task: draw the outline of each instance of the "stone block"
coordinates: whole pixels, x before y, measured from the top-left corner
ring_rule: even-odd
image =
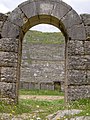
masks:
[[[50,24],[55,26],[60,29],[59,26],[60,28],[60,21],[58,19],[51,16],[51,22],[50,20],[51,23]]]
[[[90,37],[90,26],[85,26],[86,33],[86,37]]]
[[[80,55],[76,56],[69,56],[68,61],[68,69],[76,69],[74,70],[79,69],[86,69],[86,66],[87,58],[83,56],[78,56]]]
[[[4,22],[0,21],[0,32],[2,29],[3,23]]]
[[[74,40],[70,40],[69,42],[68,40],[68,55],[84,55],[84,48],[83,41]]]
[[[89,69],[90,71],[90,55],[87,55],[85,56],[86,60],[85,65],[86,63],[86,69],[88,70]]]
[[[8,67],[2,67],[1,70],[1,82],[5,82],[10,83],[8,82],[13,83],[17,82],[16,81],[17,75],[17,70],[16,72],[17,69],[16,68]]]
[[[18,52],[18,46],[19,40],[18,39],[10,38],[3,38],[1,39],[0,40],[0,51],[14,52]]]
[[[67,29],[67,33],[68,33],[70,39],[75,40],[84,40],[85,42],[86,38],[86,35],[85,28],[83,24],[79,25],[74,25],[69,29]]]
[[[42,14],[46,15],[44,14],[48,15],[51,15],[54,5],[54,2],[48,0],[42,1],[44,0],[39,0],[41,1],[36,2],[37,13],[40,15],[44,15]]]
[[[69,11],[61,20],[64,25],[66,29],[72,27],[74,25],[78,25],[82,23],[82,22],[78,14],[77,14],[73,9]]]
[[[90,55],[90,41],[85,41],[84,44],[85,53],[86,55]]]
[[[25,16],[23,12],[22,14],[22,12],[19,8],[18,6],[14,11],[11,12],[8,18],[8,20],[17,25],[21,27],[28,22],[28,20],[26,16]]]
[[[82,14],[80,15],[86,27],[88,24],[90,27],[90,14]]]
[[[40,23],[44,23],[49,24],[51,23],[51,16],[44,15],[40,15],[39,18]]]
[[[23,4],[18,7],[22,10],[22,12],[28,17],[26,18],[30,18],[36,15],[37,15],[36,4],[35,2],[31,2],[31,4],[29,1],[25,3],[21,3]]]
[[[8,16],[4,15],[6,14],[0,13],[0,21],[6,21],[6,20]]]
[[[68,73],[68,85],[90,85],[90,80],[88,79],[86,79],[86,77],[87,75],[85,70],[69,70]]]
[[[87,81],[90,81],[90,70],[87,70]]]
[[[72,100],[76,100],[80,99],[84,98],[82,99],[86,98],[90,98],[90,85],[85,85],[81,86],[69,86],[68,89],[68,100],[70,100],[71,101]]]
[[[71,7],[65,3],[60,1],[60,3],[56,3],[55,1],[54,6],[52,10],[51,16],[53,16],[60,20],[62,18],[71,10]]]
[[[33,2],[33,0],[27,0],[29,1],[25,1],[18,5],[19,9],[20,8],[30,3],[31,2]],[[35,1],[36,0],[34,0],[34,1]]]
[[[19,26],[18,26],[14,24],[9,21],[6,21],[3,26],[1,35],[3,36],[1,37],[8,38],[18,38],[20,34],[20,30]]]
[[[7,66],[5,67],[13,66],[13,67],[17,66],[17,53],[11,52],[0,52],[0,66],[2,67]]]
[[[1,96],[6,98],[15,99],[16,95],[16,84],[14,83],[12,83],[0,82],[0,86]]]
[[[33,17],[29,20],[30,22],[30,28],[38,24],[40,24],[40,21],[39,16],[35,16]]]

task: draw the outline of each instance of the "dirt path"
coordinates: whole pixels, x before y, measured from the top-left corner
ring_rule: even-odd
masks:
[[[64,99],[64,96],[52,96],[40,95],[20,95],[20,97],[18,98],[23,99],[27,99],[40,100],[49,100],[47,101],[57,100]]]

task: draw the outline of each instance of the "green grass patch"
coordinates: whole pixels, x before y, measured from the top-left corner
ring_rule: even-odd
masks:
[[[37,116],[38,116],[44,120],[45,120],[45,117],[50,114],[57,112],[58,110],[62,110],[67,109],[67,107],[64,106],[64,100],[47,101],[31,100],[19,100],[19,104],[17,105],[9,105],[5,103],[1,102],[0,103],[0,113],[7,113],[15,115],[26,113],[33,114],[37,114]],[[83,111],[79,114],[75,116],[90,116],[90,99],[83,99],[81,100],[72,102],[69,104],[68,109],[79,109]]]
[[[21,91],[20,89],[20,93],[19,91],[20,95],[46,95],[59,96],[64,96],[64,93],[57,90],[53,91],[54,90],[26,90],[22,89]]]
[[[20,98],[19,103],[18,105],[13,105],[15,104],[10,105],[4,102],[0,102],[0,113],[8,113],[12,115],[16,115],[25,113],[32,114],[32,115],[36,114],[36,116],[39,116],[42,120],[46,120],[45,117],[50,114],[52,114],[58,111],[58,110],[73,109],[79,109],[83,111],[77,115],[73,115],[76,116],[90,116],[90,99],[83,99],[75,101],[70,102],[66,107],[64,104],[64,99],[58,100],[47,101],[45,100],[35,100],[25,99],[21,99]],[[47,91],[43,90],[29,90],[31,91],[25,90],[20,90],[20,94],[23,95],[30,95],[28,94],[35,95],[61,95],[59,94],[60,92],[58,91],[51,91],[45,90]],[[66,116],[69,117],[71,116]],[[71,117],[73,117],[72,115]]]
[[[76,101],[70,103],[69,105],[70,109],[79,109],[83,111],[77,116],[90,116],[90,98],[86,99],[83,99]]]
[[[8,113],[12,115],[16,115],[26,113],[34,114],[35,112],[37,115],[38,116],[44,120],[46,116],[55,112],[61,109],[61,110],[64,109],[64,100],[47,101],[32,100],[19,100],[19,104],[17,105],[9,105],[5,103],[1,102],[0,103],[0,113]]]

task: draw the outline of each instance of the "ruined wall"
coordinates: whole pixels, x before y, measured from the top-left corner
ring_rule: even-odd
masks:
[[[10,97],[10,99],[14,99],[15,101],[16,97],[16,90],[15,92],[16,84],[17,72],[16,65],[17,67],[17,57],[18,45],[18,41],[12,38],[2,38],[1,31],[2,33],[2,29],[4,24],[7,19],[8,16],[1,13],[0,14],[0,94],[1,98],[6,98],[7,95],[9,100]]]
[[[31,44],[27,42],[23,42],[22,57],[21,75],[20,84],[21,82],[21,88],[30,89],[47,89],[54,90],[54,82],[61,82],[63,86],[63,84],[65,79],[64,71],[65,73],[65,65],[64,67],[65,61],[65,57],[64,53],[65,49],[65,45],[64,43],[60,44]],[[63,87],[62,85],[62,89],[64,89]]]
[[[66,46],[65,44],[66,50],[65,75],[65,101],[71,100],[75,100],[81,98],[86,98],[90,97],[90,44],[90,38],[89,34],[90,26],[89,21],[90,23],[90,15],[83,15],[79,16],[72,7],[68,5],[64,2],[60,0],[44,0],[46,1],[41,0],[37,0],[33,1],[34,0],[29,0],[25,2],[20,4],[17,8],[10,13],[10,15],[6,20],[4,24],[1,21],[1,25],[0,40],[0,98],[4,98],[3,97],[12,99],[16,102],[18,102],[18,93],[19,87],[21,58],[22,44],[22,40],[26,32],[32,27],[38,24],[42,23],[51,24],[57,27],[61,30],[64,35],[66,39]]]
[[[83,98],[90,97],[90,14],[82,14],[81,16],[80,14],[83,23],[84,23],[86,35],[86,40],[80,40],[74,41],[70,40],[69,45],[69,46],[68,50],[70,59],[69,61],[69,65],[70,69],[69,67],[68,80],[68,84],[70,84],[68,88],[68,93],[69,93],[68,95],[69,99],[74,100],[79,98]]]

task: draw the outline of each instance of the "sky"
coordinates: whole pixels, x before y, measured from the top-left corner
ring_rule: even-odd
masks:
[[[71,6],[78,14],[87,13],[89,13],[90,15],[90,0],[62,0]],[[0,12],[2,13],[6,13],[13,10],[21,3],[27,0],[0,0]],[[48,25],[42,24],[40,25],[35,26],[31,29],[36,30],[38,30],[44,32],[58,32],[59,30],[59,29],[51,25]]]

